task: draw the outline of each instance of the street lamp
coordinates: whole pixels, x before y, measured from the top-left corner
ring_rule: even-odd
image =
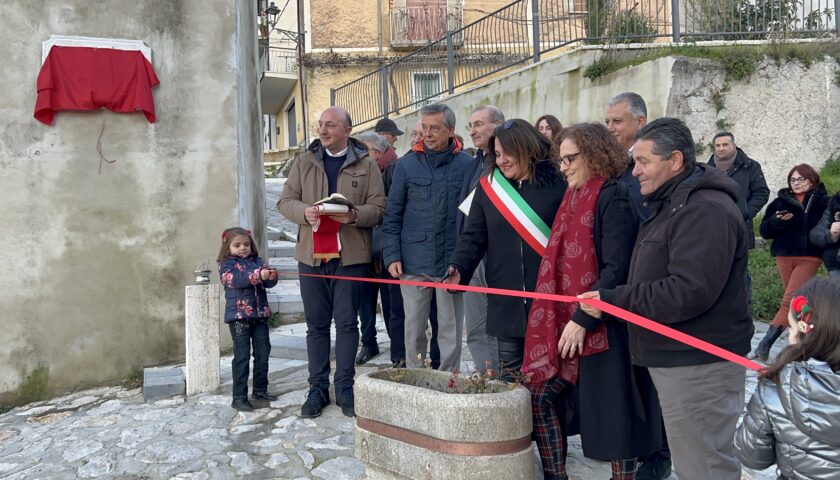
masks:
[[[272,29],[274,28],[277,22],[277,17],[281,12],[280,8],[276,6],[275,2],[271,2],[269,6],[265,11],[266,16],[266,20]]]

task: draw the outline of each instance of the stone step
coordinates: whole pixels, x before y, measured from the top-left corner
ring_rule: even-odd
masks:
[[[293,257],[294,255],[295,243],[287,241],[268,241],[268,257],[272,258]]]
[[[290,335],[272,335],[270,339],[271,347],[270,357],[308,361],[307,353],[306,340],[306,336]],[[335,344],[334,340],[331,340],[330,359],[334,361],[335,357],[334,348]],[[300,325],[301,329],[301,333],[305,333],[306,325]]]
[[[298,262],[294,258],[290,257],[273,257],[269,259],[269,266],[277,270],[281,275],[288,274],[298,274]]]
[[[270,226],[267,226],[266,230],[267,234],[267,241],[293,241],[296,237],[296,232],[284,230]]]
[[[298,280],[282,280],[273,288],[268,290],[268,301],[272,312],[277,312],[281,324],[305,323],[305,319],[302,299],[300,295],[300,289]]]
[[[184,370],[180,365],[173,367],[161,367],[145,368],[143,371],[143,397],[145,402],[149,402],[161,399],[168,398],[178,395],[184,395],[186,391]]]

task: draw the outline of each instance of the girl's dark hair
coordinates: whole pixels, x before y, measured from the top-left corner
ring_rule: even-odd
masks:
[[[608,179],[620,176],[628,168],[628,159],[626,151],[619,145],[615,137],[609,132],[605,126],[599,123],[579,123],[565,129],[558,138],[552,149],[552,156],[559,167],[560,159],[560,145],[564,140],[568,139],[574,142],[593,173],[599,174]]]
[[[550,114],[546,114],[538,118],[534,124],[534,126],[538,132],[540,122],[544,120],[547,122],[552,131],[553,135],[553,141],[556,142],[563,129],[562,125],[558,118]]]
[[[487,166],[490,172],[495,166],[495,147],[498,141],[501,145],[504,151],[516,159],[520,168],[527,167],[534,179],[534,164],[549,157],[551,145],[539,131],[528,122],[522,119],[513,119],[505,122],[495,128],[494,133],[489,142],[487,155],[491,163]]]
[[[819,175],[814,168],[807,164],[803,163],[795,166],[790,170],[786,178],[787,183],[790,190],[790,179],[795,171],[798,171],[800,175],[804,178],[810,181],[813,189],[817,188],[820,183],[820,179]]]
[[[220,263],[230,255],[230,246],[234,238],[238,236],[247,236],[251,243],[251,256],[255,258],[259,256],[254,240],[250,231],[239,227],[234,227],[223,230],[222,234],[222,244],[217,258],[217,262]]]
[[[811,358],[828,363],[833,371],[840,373],[840,282],[822,277],[815,277],[806,283],[798,293],[804,295],[811,310],[810,323],[813,327],[809,333],[798,333],[800,342],[787,346],[779,355],[775,363],[762,373],[762,377],[778,383],[781,370],[791,362],[806,361]]]

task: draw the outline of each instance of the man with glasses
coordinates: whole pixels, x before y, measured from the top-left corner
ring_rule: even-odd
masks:
[[[739,355],[748,353],[753,332],[746,292],[748,253],[748,234],[737,201],[740,194],[737,184],[718,169],[702,164],[696,164],[693,138],[687,126],[676,118],[661,118],[639,130],[633,152],[636,164],[633,173],[640,181],[641,191],[650,207],[650,217],[640,228],[626,285],[582,294],[580,298],[597,298],[688,334]],[[741,466],[735,454],[733,440],[736,426],[744,406],[745,371],[743,367],[633,324],[627,324],[632,363],[648,368],[658,393],[676,473],[682,479],[741,480]],[[596,309],[582,304],[583,311],[598,317],[601,313]]]
[[[490,139],[493,135],[495,127],[502,124],[505,120],[503,112],[492,104],[477,107],[472,113],[467,127],[474,146],[478,150],[468,170],[469,174],[464,180],[459,197],[459,210],[457,216],[458,234],[463,231],[471,202],[481,174],[488,165],[485,160]],[[483,372],[488,368],[498,371],[498,347],[496,338],[488,335],[486,331],[487,309],[487,294],[471,292],[464,292],[465,327],[467,332],[467,344],[477,370]],[[482,261],[471,278],[470,286],[487,287],[484,261]]]
[[[445,104],[433,104],[422,107],[420,114],[424,136],[423,142],[414,145],[411,152],[398,161],[391,183],[382,227],[383,239],[383,263],[393,277],[407,280],[422,281],[431,278],[439,281],[444,275],[457,239],[456,213],[463,180],[468,174],[472,158],[461,150],[461,146],[452,139],[456,121],[454,112]],[[460,293],[451,294],[438,288],[435,292],[438,318],[438,341],[441,357],[439,369],[445,371],[460,367],[461,343],[463,324],[463,299]],[[405,342],[407,366],[421,367],[427,351],[426,333],[432,295],[432,290],[402,285],[401,289],[405,312]]]

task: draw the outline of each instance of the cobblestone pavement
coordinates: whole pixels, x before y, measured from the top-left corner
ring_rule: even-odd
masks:
[[[270,389],[282,395],[278,400],[251,413],[239,413],[230,408],[230,357],[222,359],[222,388],[216,393],[168,399],[146,404],[139,389],[129,390],[119,387],[106,387],[76,392],[14,409],[0,416],[0,477],[8,479],[138,478],[161,479],[220,479],[233,477],[343,480],[364,478],[364,467],[353,455],[354,420],[343,416],[334,404],[327,407],[321,417],[312,420],[297,418],[305,395],[307,373],[305,360],[272,357],[270,364]],[[610,478],[609,464],[582,457],[579,437],[572,437],[569,450],[569,471],[572,479],[601,480]],[[378,328],[382,354],[356,371],[362,373],[384,367],[389,358],[387,337],[380,318]],[[281,327],[272,331],[272,343],[304,337],[305,327],[299,324]],[[744,479],[769,480],[775,478],[772,468],[757,475],[745,471]],[[749,393],[755,388],[755,375],[750,375],[746,385]],[[471,361],[462,362],[463,370],[470,371]]]

